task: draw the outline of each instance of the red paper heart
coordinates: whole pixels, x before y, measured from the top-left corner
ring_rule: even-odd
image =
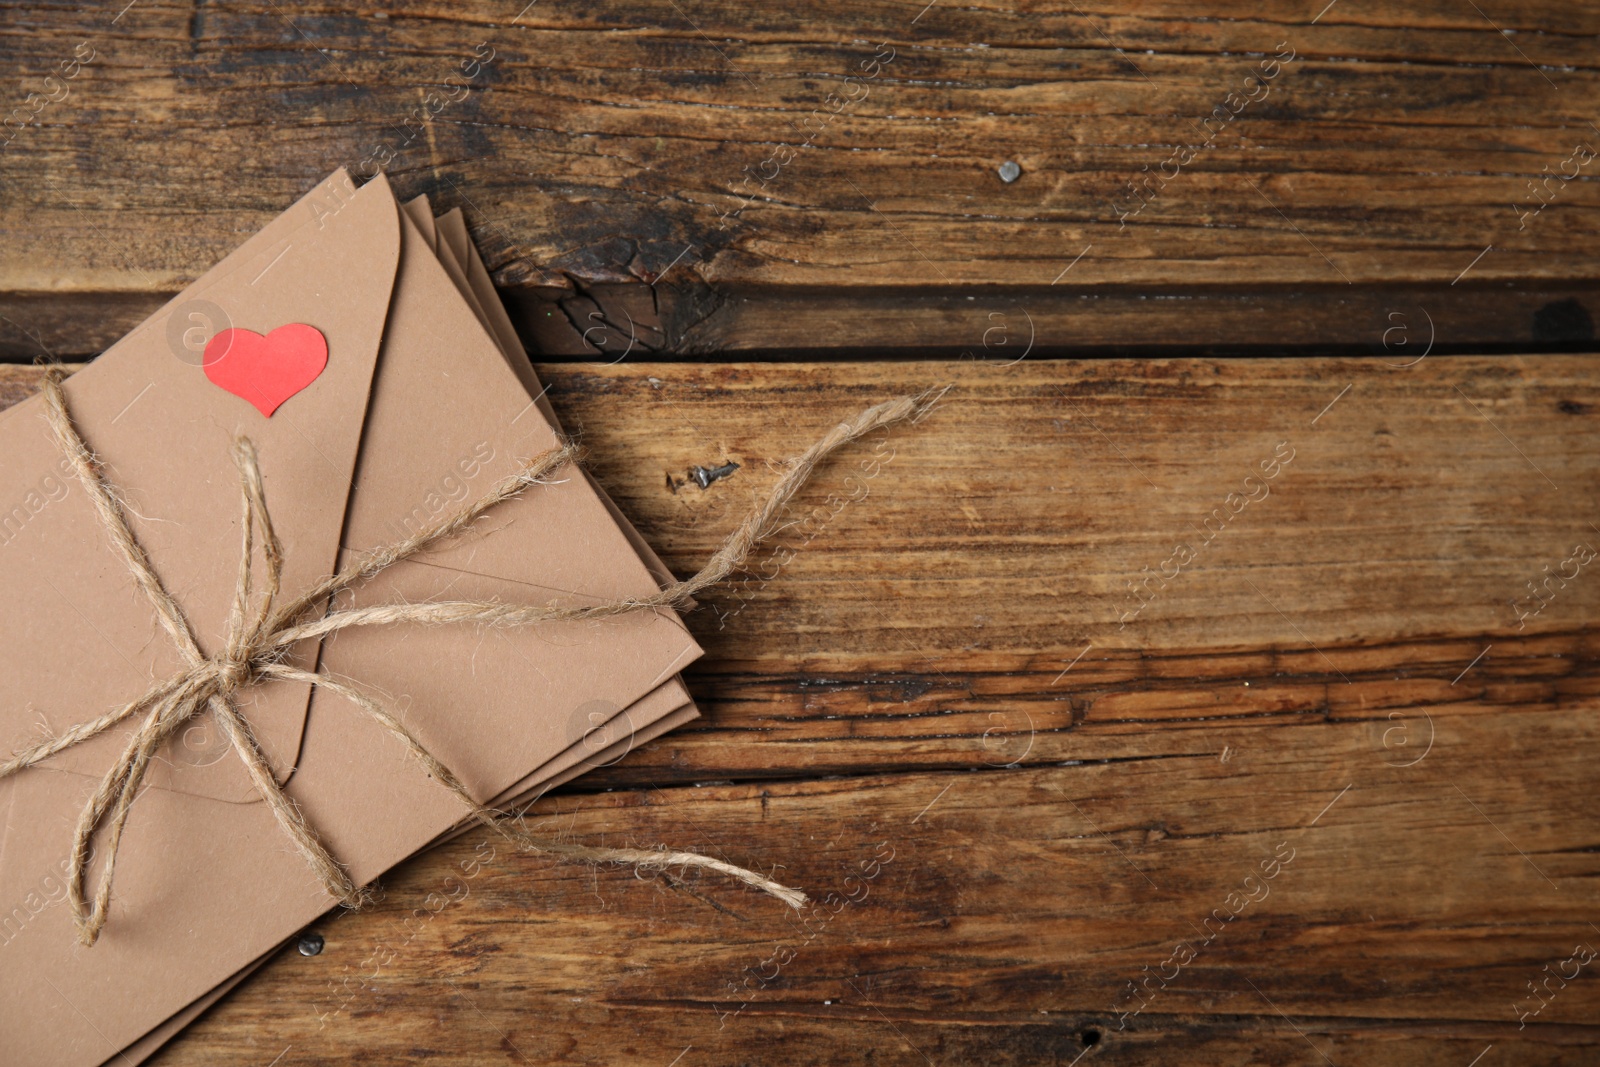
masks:
[[[326,340],[320,331],[308,325],[293,323],[278,327],[265,336],[246,329],[231,328],[219,332],[206,345],[203,355],[204,372],[212,383],[252,404],[269,419],[281,404],[311,384],[325,368],[328,356]]]

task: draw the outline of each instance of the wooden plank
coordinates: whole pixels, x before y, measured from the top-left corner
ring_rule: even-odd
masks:
[[[1498,286],[1495,290],[1426,286],[1337,287],[1332,288],[1087,290],[1063,287],[1004,291],[948,292],[918,290],[871,298],[855,293],[788,291],[719,300],[708,314],[668,316],[685,324],[671,353],[708,358],[747,353],[764,358],[872,358],[886,351],[1006,362],[1029,357],[1312,355],[1378,356],[1400,365],[1426,354],[1594,350],[1591,308],[1599,306],[1593,287]],[[589,333],[590,345],[610,357],[650,358],[649,337],[618,326]],[[580,355],[567,336],[539,333],[537,306],[528,300],[527,321],[539,352]],[[826,324],[808,332],[797,323]]]
[[[318,925],[328,947],[313,959],[288,950],[157,1057],[164,1066],[214,1062],[533,1063],[1045,1063],[1112,1054],[1127,1062],[1472,1063],[1588,1063],[1599,1034],[1600,988],[1588,970],[1536,998],[1530,991],[1583,944],[1599,947],[1594,759],[1600,726],[1594,618],[1600,594],[1583,569],[1521,621],[1510,602],[1594,531],[1600,384],[1583,357],[1431,358],[1401,370],[1381,359],[540,366],[562,418],[583,436],[594,472],[678,573],[698,565],[786,456],[843,412],[895,393],[954,384],[936,411],[823,471],[751,581],[708,598],[688,620],[710,652],[689,682],[707,717],[539,802],[542,826],[578,840],[683,845],[772,870],[829,900],[804,917],[710,878],[565,867],[470,836],[395,871],[379,906]],[[1131,620],[1126,581],[1167,561],[1180,541],[1198,552]],[[1295,450],[1255,502],[1227,499],[1278,442]],[[727,459],[742,466],[702,491],[686,469]],[[26,394],[40,371],[4,368],[0,398]],[[1239,507],[1204,545],[1207,514]]]
[[[829,902],[802,916],[707,880],[584,871],[505,851],[483,837],[455,844],[398,874],[379,907],[320,926],[328,948],[312,960],[289,951],[171,1047],[162,1064],[268,1060],[287,1047],[286,1063],[399,1062],[422,1056],[448,1063],[725,1063],[1069,1063],[1088,1043],[1129,1062],[1401,1063],[1468,1062],[1490,1044],[1502,1063],[1579,1063],[1592,1054],[1600,985],[1575,979],[1521,1032],[1510,1005],[1578,942],[1593,944],[1593,796],[1570,788],[1586,778],[1594,724],[1563,716],[1517,716],[1511,724],[1484,719],[1412,769],[1384,767],[1362,731],[1331,725],[1281,737],[1234,760],[1144,761],[959,775],[854,777],[822,782],[607,794],[545,801],[543,826],[586,840],[684,842],[740,861],[776,865]],[[1128,986],[1162,970],[1180,943],[1196,956],[1146,987],[1144,1011]],[[1520,777],[1520,759],[1537,752],[1542,776]],[[1532,860],[1496,836],[1487,813]],[[1577,801],[1571,819],[1540,815]]]
[[[1401,371],[1378,359],[941,363],[596,367],[546,367],[553,398],[593,450],[592,469],[670,562],[682,570],[704,556],[771,473],[764,468],[803,447],[820,424],[884,396],[952,385],[940,408],[916,430],[893,430],[796,515],[802,523],[757,567],[782,581],[754,581],[723,596],[722,612],[743,611],[707,640],[754,662],[813,662],[819,671],[881,671],[883,654],[945,669],[965,658],[1054,673],[1088,641],[1106,651],[1284,649],[1392,643],[1425,635],[1561,632],[1581,626],[1596,602],[1580,582],[1519,629],[1509,601],[1592,530],[1582,509],[1598,472],[1580,443],[1598,412],[1593,369],[1584,357],[1427,360]],[[739,461],[741,471],[706,490],[679,486],[689,465]],[[874,632],[874,641],[817,652],[815,633]],[[1143,585],[1145,570],[1174,569],[1177,544],[1197,553],[1175,578]],[[1264,486],[1258,465],[1288,458]],[[1214,510],[1241,506],[1220,530]],[[1267,494],[1250,505],[1229,494]]]
[[[1135,291],[1053,288],[956,290],[920,289],[873,296],[862,290],[771,290],[729,293],[705,285],[577,285],[573,291],[538,288],[502,291],[528,349],[546,360],[617,362],[662,359],[723,361],[731,357],[768,360],[869,359],[888,353],[1008,362],[1020,358],[1237,355],[1378,356],[1402,365],[1425,355],[1593,351],[1597,291],[1591,283],[1563,288],[1506,284],[1487,291],[1478,287],[1390,286],[1213,291],[1193,288]],[[171,294],[75,293],[0,296],[0,361],[72,359],[100,353],[160,308]]]
[[[1093,352],[1112,345],[1372,345],[1388,326],[1398,283],[1458,346],[1558,344],[1530,313],[1576,299],[1582,312],[1556,313],[1556,334],[1593,347],[1600,186],[1577,146],[1600,147],[1588,106],[1598,87],[1591,47],[1600,16],[1586,6],[1522,2],[1443,13],[1402,2],[1361,9],[1284,0],[1220,10],[1183,3],[1078,5],[800,4],[762,12],[721,0],[682,5],[402,4],[372,18],[254,0],[225,6],[145,2],[122,14],[93,7],[23,13],[0,32],[20,78],[10,139],[0,157],[0,352],[31,359],[35,335],[60,356],[87,356],[204,270],[335,166],[387,167],[400,190],[463,208],[502,285],[518,294],[525,332],[552,356],[624,351],[591,335],[599,290],[621,286],[662,322],[633,338],[640,352],[971,348],[991,325],[985,313],[948,323],[968,295],[1030,309],[1047,352]],[[798,288],[848,310],[830,337],[787,302]],[[916,292],[939,303],[936,315],[881,315]],[[1264,62],[1271,72],[1254,103],[1234,94]],[[1292,330],[1306,309],[1334,329]]]

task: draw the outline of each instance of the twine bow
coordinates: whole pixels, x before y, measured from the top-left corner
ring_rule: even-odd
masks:
[[[224,649],[210,657],[203,654],[185,614],[163,585],[126,520],[118,495],[71,421],[61,384],[65,373],[53,368],[44,381],[45,414],[55,440],[74,468],[116,552],[180,654],[185,668],[121,707],[41,741],[0,764],[1,780],[143,713],[144,717],[78,817],[70,860],[69,897],[81,942],[93,946],[105,925],[121,835],[152,758],[181,728],[204,713],[213,717],[281,827],[333,898],[347,907],[360,907],[367,895],[320,840],[297,806],[279,787],[237,699],[241,690],[270,679],[304,683],[334,692],[359,707],[402,742],[427,773],[455,794],[472,817],[523,847],[590,863],[625,863],[658,868],[696,866],[724,873],[801,908],[806,895],[743,868],[688,851],[597,848],[530,837],[475,800],[454,774],[381,704],[329,675],[292,666],[284,661],[295,644],[343,629],[403,622],[526,625],[544,621],[596,619],[656,608],[678,608],[740,567],[756,545],[779,528],[783,509],[824,457],[872,430],[923,415],[939,397],[906,397],[876,406],[841,424],[795,460],[761,505],[749,515],[700,572],[648,596],[581,606],[551,604],[541,607],[470,601],[386,605],[327,612],[333,597],[391,566],[468,530],[482,514],[538,484],[579,456],[569,441],[525,464],[479,499],[410,538],[367,552],[304,592],[279,603],[284,554],[272,524],[254,446],[242,436],[232,446],[243,498],[241,559]],[[92,846],[104,826],[106,859],[91,902],[84,892]],[[258,595],[255,562],[257,532],[266,568]]]

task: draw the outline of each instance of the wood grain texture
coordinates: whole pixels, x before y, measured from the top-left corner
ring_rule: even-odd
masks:
[[[1593,1063],[1600,983],[1589,967],[1536,1000],[1531,992],[1583,944],[1600,947],[1600,812],[1591,772],[1600,739],[1600,588],[1586,566],[1523,619],[1510,603],[1581,544],[1595,544],[1600,383],[1583,357],[1433,358],[1400,370],[1379,359],[540,366],[563,421],[580,431],[596,474],[678,573],[697,567],[788,453],[846,411],[905,390],[952,386],[921,425],[894,429],[823,470],[773,550],[688,619],[710,654],[688,677],[705,718],[538,802],[544,828],[590,842],[673,843],[773,870],[827,902],[803,916],[709,877],[565,867],[471,835],[394,871],[380,905],[318,924],[328,947],[313,959],[288,950],[156,1057],[159,1065],[388,1063],[689,1064],[1158,1063],[1396,1063]],[[1182,541],[1198,552],[1131,620],[1125,583],[1164,563]],[[1246,505],[1227,498],[1285,440],[1294,454]],[[741,468],[702,491],[687,470],[728,460]],[[25,394],[38,371],[0,370],[0,396]],[[1208,544],[1205,516],[1230,509]]]
[[[1043,354],[1205,343],[1353,352],[1378,344],[1397,310],[1419,331],[1421,306],[1456,351],[1593,344],[1600,163],[1575,161],[1576,146],[1600,147],[1594,122],[1596,11],[1586,4],[1512,1],[1475,7],[1281,0],[1217,10],[1184,3],[802,3],[763,8],[720,0],[605,5],[405,2],[368,15],[309,3],[147,1],[124,5],[6,4],[0,34],[18,126],[0,155],[0,350],[13,359],[95,353],[336,167],[387,167],[399,190],[463,208],[504,287],[517,293],[525,332],[548,355],[976,348],[994,325],[989,312],[1027,308]],[[794,309],[819,298],[842,318],[830,331]],[[94,57],[59,79],[80,45]],[[1262,63],[1275,64],[1259,89],[1245,84]]]

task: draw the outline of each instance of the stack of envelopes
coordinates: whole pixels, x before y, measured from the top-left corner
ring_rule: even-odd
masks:
[[[273,520],[285,547],[284,589],[301,591],[360,552],[415,534],[559,443],[559,428],[457,210],[434,219],[425,200],[401,206],[381,176],[358,189],[339,171],[64,385],[75,425],[124,499],[130,526],[209,656],[224,643],[240,554],[239,478],[229,447],[242,434],[257,448]],[[93,948],[78,944],[63,878],[78,815],[134,729],[121,726],[0,781],[0,1060],[12,1067],[136,1063],[332,903],[251,784],[240,761],[203,715],[160,754],[121,839],[108,924]],[[402,625],[351,629],[295,647],[290,662],[349,682],[382,700],[481,802],[507,808],[696,716],[678,672],[701,652],[677,616],[665,610],[513,628]],[[184,667],[59,452],[36,397],[0,415],[0,757],[121,706]],[[240,691],[239,702],[279,783],[357,882],[363,883],[462,827],[464,809],[370,716],[329,690],[275,679]],[[671,577],[603,492],[577,467],[493,509],[466,535],[385,569],[336,606],[451,600],[584,604],[652,594]],[[273,409],[203,364],[202,350],[226,327],[264,336],[291,324],[315,328],[326,341],[326,365]],[[250,357],[271,360],[270,343]]]

